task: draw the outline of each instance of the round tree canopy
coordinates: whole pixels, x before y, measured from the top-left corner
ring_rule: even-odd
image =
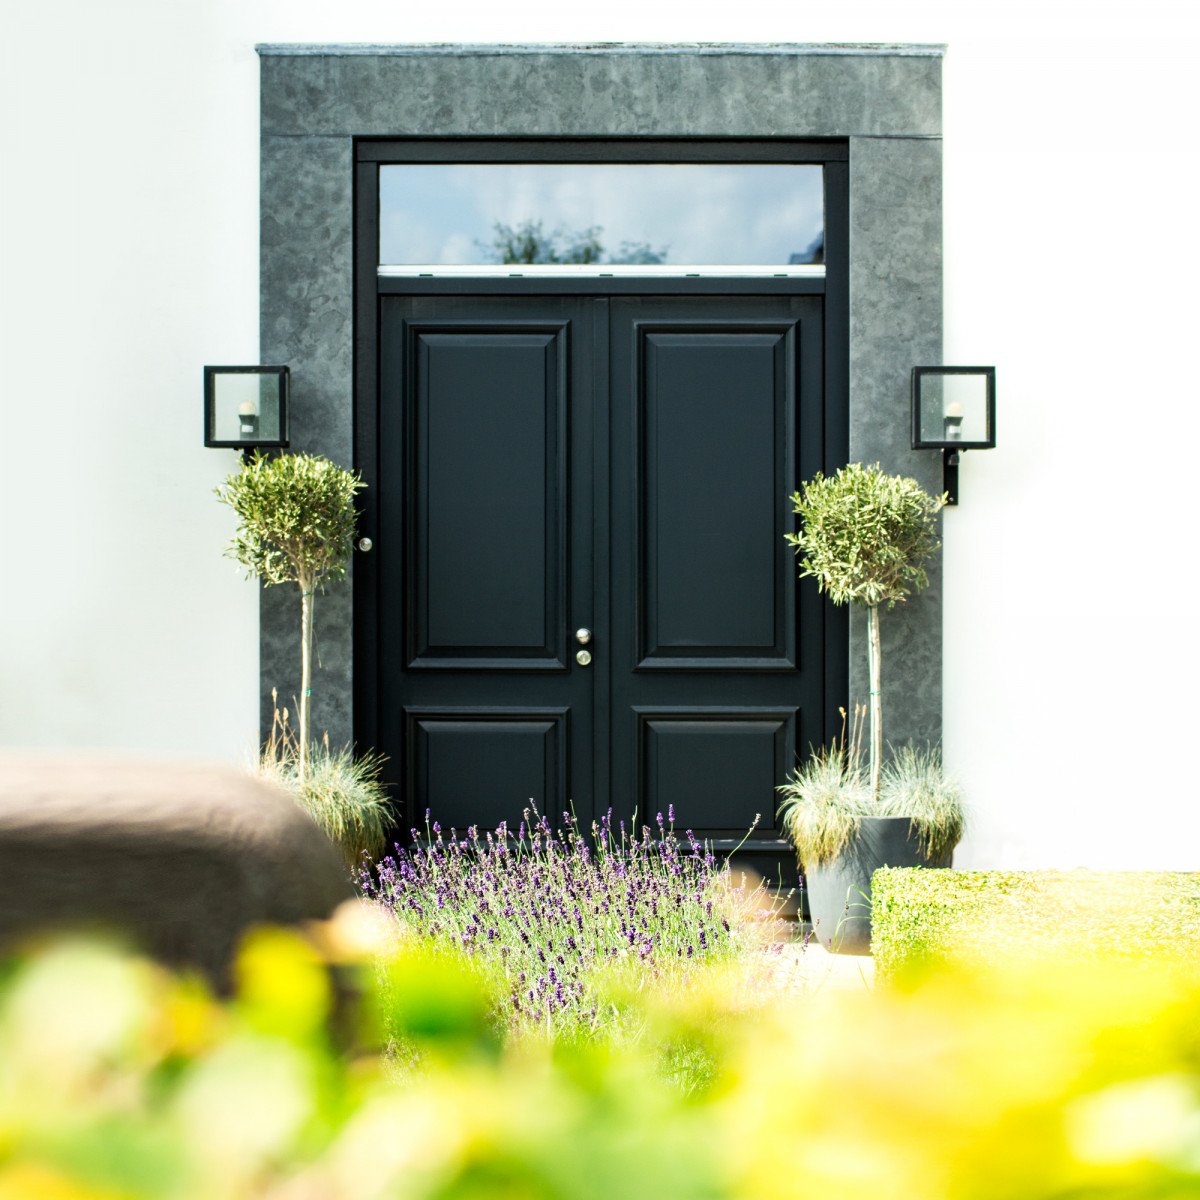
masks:
[[[819,473],[792,497],[793,506],[803,523],[799,533],[784,535],[801,558],[800,575],[816,577],[820,589],[838,604],[858,602],[871,607],[885,602],[890,607],[929,584],[924,564],[938,547],[936,515],[945,503],[945,496],[932,497],[913,478],[885,473],[879,464],[867,466],[853,462],[829,478]]]
[[[312,588],[343,576],[350,556],[356,516],[353,505],[354,494],[365,486],[357,475],[322,457],[288,453],[269,458],[256,453],[252,460],[215,490],[219,498],[236,512],[240,526],[226,553],[267,584],[300,583]]]

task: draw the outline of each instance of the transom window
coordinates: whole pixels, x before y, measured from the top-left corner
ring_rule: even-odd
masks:
[[[409,162],[379,167],[379,262],[381,275],[559,275],[807,275],[824,273],[824,184],[820,163],[761,162]]]

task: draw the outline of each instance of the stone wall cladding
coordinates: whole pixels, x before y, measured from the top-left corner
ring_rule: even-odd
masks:
[[[353,465],[353,258],[352,141],[354,137],[591,136],[847,138],[850,146],[850,457],[914,475],[930,490],[940,489],[940,458],[909,449],[909,373],[912,366],[941,363],[942,326],[941,139],[941,46],[609,46],[605,47],[261,46],[261,360],[292,366],[292,447]],[[888,739],[939,739],[941,731],[942,604],[940,559],[925,594],[883,616],[884,684]],[[314,686],[314,727],[337,744],[352,741],[352,584],[349,580],[317,598],[319,669]],[[269,725],[272,687],[288,704],[298,689],[298,611],[292,595],[276,587],[262,592],[260,672],[264,721]],[[851,699],[867,697],[862,622],[851,621]]]

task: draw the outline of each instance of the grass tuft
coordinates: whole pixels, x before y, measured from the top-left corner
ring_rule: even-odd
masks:
[[[839,742],[830,748],[818,750],[779,789],[783,798],[778,810],[784,827],[806,869],[826,864],[838,856],[858,829],[861,817],[879,813],[872,801],[869,780],[866,773]]]
[[[893,751],[882,771],[879,803],[874,803],[862,751],[866,706],[856,705],[847,733],[845,709],[841,710],[844,729],[828,749],[816,749],[780,789],[779,816],[805,869],[823,866],[839,856],[856,833],[864,816],[909,818],[923,853],[932,863],[947,858],[965,831],[965,814],[958,782],[946,774],[938,747],[915,748],[910,744]]]
[[[883,767],[880,800],[876,815],[908,817],[917,836],[923,853],[931,861],[938,861],[948,856],[965,832],[965,817],[960,788],[956,780],[945,773],[939,748],[934,747],[918,748],[906,744],[898,750],[893,749],[893,756]]]
[[[357,873],[362,868],[364,856],[375,861],[384,851],[391,818],[387,794],[379,776],[386,757],[373,753],[358,755],[349,747],[332,750],[327,737],[311,745],[303,780],[300,773],[298,743],[289,726],[289,710],[276,708],[271,735],[261,755],[258,768],[260,776],[284,788],[338,848],[351,872]]]

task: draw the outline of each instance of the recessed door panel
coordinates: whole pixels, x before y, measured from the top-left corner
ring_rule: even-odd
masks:
[[[674,811],[676,827],[741,838],[753,825],[759,838],[775,833],[775,785],[787,771],[795,745],[796,710],[768,710],[743,708],[732,711],[699,709],[668,712],[646,708],[638,712],[639,811],[649,815]]]
[[[794,668],[794,594],[779,547],[786,529],[782,489],[792,474],[795,400],[794,391],[795,322],[780,323],[666,324],[638,323],[635,331],[638,444],[639,667],[681,669]]]
[[[564,535],[566,470],[567,327],[521,328],[514,323],[494,322],[460,326],[409,324],[412,419],[409,465],[414,491],[411,515],[411,586],[407,599],[412,637],[409,668],[564,668]]]
[[[467,712],[409,712],[409,788],[413,795],[423,796],[425,806],[446,831],[454,827],[460,834],[473,824],[483,830],[494,829],[504,820],[515,831],[526,808],[545,813],[564,791],[566,766],[565,745],[566,713],[529,713],[509,710],[482,714]]]

